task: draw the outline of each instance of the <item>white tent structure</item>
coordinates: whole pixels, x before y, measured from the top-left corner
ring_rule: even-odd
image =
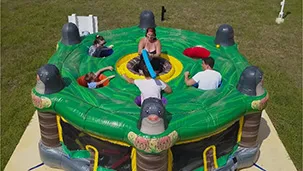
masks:
[[[98,21],[97,16],[90,15],[86,16],[78,16],[75,14],[70,15],[72,16],[68,16],[68,22],[74,23],[79,29],[79,33],[81,36],[84,35],[90,34],[98,32]]]

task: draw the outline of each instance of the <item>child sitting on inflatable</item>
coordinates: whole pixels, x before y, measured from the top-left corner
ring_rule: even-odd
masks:
[[[213,58],[211,57],[207,57],[209,58],[203,58],[202,67],[204,71],[201,71],[196,74],[190,79],[189,78],[190,73],[187,70],[184,74],[185,78],[185,80],[184,80],[187,86],[192,86],[196,84],[198,84],[198,88],[204,90],[210,90],[218,88],[220,86],[222,77],[220,73],[214,70],[213,71],[214,63],[215,63]]]
[[[145,79],[136,79],[136,80],[126,77],[128,76],[123,75],[123,76],[126,80],[128,83],[135,84],[139,89],[141,91],[141,95],[137,97],[136,96],[135,102],[138,106],[142,106],[141,105],[145,99],[152,97],[160,99],[162,99],[163,104],[166,104],[166,100],[165,98],[161,98],[161,93],[162,89],[165,93],[171,93],[172,91],[171,87],[162,81],[161,80],[153,79],[152,79],[148,70],[146,66],[144,64],[143,69],[143,73],[145,77]]]
[[[104,83],[109,80],[115,77],[115,75],[112,75],[101,80],[99,78],[100,74],[105,71],[108,70],[113,71],[113,67],[112,66],[108,66],[108,67],[103,68],[97,71],[96,73],[92,72],[87,73],[84,78],[87,83],[87,87],[93,89],[93,88],[97,88],[102,87],[103,83]]]
[[[89,48],[89,55],[95,57],[106,57],[112,54],[113,52],[112,48],[113,46],[114,45],[110,45],[109,47],[104,46],[106,43],[105,39],[102,36],[98,35],[97,35],[95,40],[94,41],[93,45]]]

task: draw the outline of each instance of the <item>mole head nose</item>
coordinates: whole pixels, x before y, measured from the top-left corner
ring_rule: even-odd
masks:
[[[156,121],[160,118],[156,115],[154,114],[152,114],[148,116],[148,119],[151,121]]]

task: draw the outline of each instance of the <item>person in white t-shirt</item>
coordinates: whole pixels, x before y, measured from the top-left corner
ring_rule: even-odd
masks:
[[[204,90],[210,90],[218,88],[221,83],[221,81],[222,77],[220,73],[212,69],[215,63],[213,58],[211,57],[207,57],[209,58],[203,58],[202,67],[204,71],[201,71],[196,74],[190,79],[189,78],[190,73],[187,70],[184,74],[185,78],[185,82],[187,86],[192,86],[196,84],[198,84],[198,88]]]
[[[141,92],[140,98],[139,96],[135,101],[139,106],[144,103],[142,102],[146,99],[152,97],[160,99],[162,99],[162,102],[165,103],[165,98],[164,100],[161,96],[161,92],[162,90],[166,93],[171,93],[172,91],[171,87],[162,81],[160,80],[151,78],[150,74],[145,65],[144,65],[143,69],[143,73],[145,77],[145,79],[134,79],[136,80],[126,77],[128,76],[123,75],[123,76],[126,80],[129,83],[134,84],[138,87]]]

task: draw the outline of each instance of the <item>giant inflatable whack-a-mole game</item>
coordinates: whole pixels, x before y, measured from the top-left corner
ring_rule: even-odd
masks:
[[[156,26],[153,13],[149,11],[143,11],[140,16],[140,25],[136,26],[111,30],[80,36],[76,25],[68,23],[63,26],[61,39],[57,45],[57,49],[46,65],[42,66],[37,73],[37,84],[32,90],[32,101],[38,112],[40,127],[41,139],[39,146],[41,160],[48,166],[65,170],[80,171],[99,171],[104,170],[133,171],[232,171],[237,169],[251,166],[257,159],[259,154],[259,146],[257,138],[261,116],[261,111],[265,108],[268,98],[268,92],[262,87],[263,81],[263,73],[258,67],[250,65],[246,59],[239,52],[234,40],[233,28],[225,23],[218,28],[215,37],[205,35],[185,30]],[[152,98],[145,100],[141,107],[134,102],[135,97],[141,93],[135,85],[127,83],[122,76],[124,74],[131,78],[138,79],[143,77],[131,69],[129,63],[138,56],[137,52],[138,42],[144,36],[146,27],[156,27],[157,38],[161,41],[162,47],[161,57],[167,64],[158,77],[172,87],[173,93],[169,94],[163,94],[167,102],[164,106],[160,100]],[[200,47],[207,51],[215,61],[214,69],[222,74],[222,82],[220,87],[214,90],[201,90],[194,87],[186,87],[183,72],[188,71],[193,74],[201,71],[201,59],[194,58],[184,55],[184,50],[191,47]],[[101,88],[95,89],[90,89],[80,84],[78,79],[90,71],[96,71],[101,68],[109,65],[114,66],[114,71],[103,72],[103,78],[115,73],[116,77]],[[97,34],[102,35],[108,43],[114,45],[113,51],[109,56],[102,58],[93,57],[88,55],[88,49],[92,44]],[[148,115],[158,115],[158,120],[150,120]]]

